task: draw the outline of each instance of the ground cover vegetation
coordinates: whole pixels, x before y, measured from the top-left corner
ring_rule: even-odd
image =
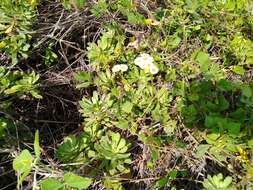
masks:
[[[249,0],[56,0],[0,0],[0,189],[67,190],[78,189],[103,190],[142,190],[168,189],[175,190],[253,190],[253,23],[253,2]]]

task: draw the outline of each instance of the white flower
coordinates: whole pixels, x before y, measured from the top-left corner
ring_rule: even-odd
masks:
[[[125,64],[116,64],[118,65],[114,65],[112,69],[112,73],[113,72],[115,73],[120,71],[124,72],[128,70],[128,66]]]
[[[153,64],[154,59],[153,58],[153,57],[146,53],[143,53],[139,55],[134,61],[135,65],[139,66],[142,70],[143,69],[147,68],[152,64]]]
[[[146,69],[147,70],[152,74],[154,75],[158,73],[159,72],[159,68],[153,63],[154,61],[153,57],[146,53],[144,53],[140,54],[135,60],[134,63],[142,69]]]
[[[154,75],[158,73],[159,72],[159,68],[157,66],[153,65],[150,67],[149,66],[149,70],[152,75]]]
[[[115,73],[120,71],[120,66],[118,65],[114,65],[112,69],[112,73],[113,71]]]
[[[120,67],[121,67],[121,71],[124,72],[128,70],[128,66],[125,64],[121,64]]]

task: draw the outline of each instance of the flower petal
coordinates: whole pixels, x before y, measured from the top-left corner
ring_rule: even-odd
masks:
[[[145,62],[150,63],[154,61],[154,58],[148,54],[147,53],[144,53],[140,54],[140,58],[141,56]]]
[[[158,73],[159,72],[159,68],[156,66],[154,65],[150,67],[149,70],[152,75],[154,75]]]
[[[114,72],[119,72],[121,68],[120,67],[119,65],[114,65],[112,69],[112,72],[116,73]]]
[[[121,71],[124,72],[128,70],[128,66],[125,64],[121,64],[120,67],[121,67]]]

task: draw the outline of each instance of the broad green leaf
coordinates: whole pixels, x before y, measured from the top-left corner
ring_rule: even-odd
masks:
[[[219,89],[223,91],[230,91],[234,89],[234,87],[233,83],[230,82],[226,80],[223,79],[219,81],[218,84]]]
[[[66,184],[67,185],[74,188],[81,189],[85,189],[89,187],[91,185],[92,181],[90,178],[84,177],[79,176],[73,173],[68,173],[64,175],[64,181]]]
[[[128,148],[126,142],[126,140],[125,139],[121,139],[118,145],[117,150],[121,153],[125,153],[126,152]]]
[[[253,139],[249,139],[251,140],[248,140],[247,145],[250,146],[251,149],[253,146]]]
[[[121,129],[128,129],[129,123],[127,120],[121,120],[117,123],[116,127],[120,128]]]
[[[51,178],[49,178],[44,180],[40,183],[41,189],[42,190],[58,190],[63,188],[64,184],[63,184],[59,181],[57,179]]]
[[[15,158],[13,162],[13,169],[18,172],[23,173],[27,171],[30,171],[32,167],[33,158],[30,152],[26,149],[22,151],[20,155]]]
[[[230,134],[237,135],[239,135],[240,134],[241,124],[236,122],[228,121],[226,125],[223,127],[227,127],[226,128]]]
[[[195,58],[195,59],[199,65],[202,72],[203,72],[207,71],[210,64],[211,63],[209,57],[207,53],[201,51],[199,52],[198,52]]]
[[[33,159],[31,153],[27,150],[26,149],[22,151],[20,155],[15,158],[13,162],[13,169],[19,173],[20,174],[18,182],[18,187],[29,174],[32,169]]]
[[[122,106],[122,110],[126,113],[131,113],[133,106],[134,105],[130,102],[129,101],[125,102]]]
[[[238,65],[234,66],[233,65],[232,71],[235,73],[243,76],[245,73],[245,71],[243,67]]]
[[[209,153],[210,151],[210,155],[211,153],[215,158],[221,162],[225,162],[226,160],[226,158],[223,154],[222,156],[221,150],[217,149],[216,147],[212,147],[211,149],[210,147]]]
[[[40,151],[39,138],[39,131],[37,130],[35,134],[34,149],[36,157],[36,158],[40,158],[41,150]]]

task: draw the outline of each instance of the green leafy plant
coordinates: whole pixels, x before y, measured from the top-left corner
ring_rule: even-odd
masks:
[[[203,190],[234,190],[238,189],[232,184],[232,178],[229,176],[225,178],[223,178],[223,176],[220,172],[220,174],[212,176],[208,175],[210,176],[206,177],[208,178],[204,180],[203,184],[204,188]]]
[[[120,182],[116,180],[112,180],[112,179],[107,178],[103,181],[103,185],[104,185],[106,189],[111,190],[124,190],[124,188]]]
[[[121,138],[119,133],[108,132],[108,135],[106,136],[101,137],[101,139],[98,143],[94,145],[94,147],[97,152],[100,159],[103,160],[100,166],[101,168],[101,166],[105,167],[108,172],[112,175],[117,173],[118,171],[122,173],[123,172],[128,172],[130,171],[125,168],[124,164],[130,164],[131,162],[130,158],[130,153],[127,153],[130,144],[127,144],[125,139]]]
[[[196,180],[196,174],[204,176],[211,166],[206,163],[212,162],[216,170],[221,172],[221,165],[232,177],[225,177],[221,174],[206,177],[203,182],[204,190],[221,190],[252,189],[253,109],[252,62],[253,3],[249,0],[192,0],[144,1],[122,0],[115,1],[99,0],[95,1],[75,0],[61,0],[53,3],[62,3],[65,9],[55,26],[53,35],[59,31],[60,41],[66,43],[66,49],[61,45],[61,49],[70,63],[66,68],[62,61],[55,53],[58,47],[49,42],[45,51],[44,62],[49,68],[36,64],[31,66],[42,73],[41,81],[45,79],[48,70],[65,74],[75,80],[68,83],[69,90],[76,84],[75,97],[84,97],[79,101],[79,111],[83,117],[82,124],[78,121],[78,128],[70,134],[59,135],[63,140],[56,139],[58,144],[53,156],[49,159],[46,153],[41,161],[38,131],[35,135],[34,153],[24,150],[14,159],[13,166],[18,175],[18,187],[29,175],[33,176],[33,189],[51,190],[101,188],[116,190],[131,189],[175,189],[188,188],[188,183],[196,183],[196,189],[201,189],[201,182]],[[41,99],[38,89],[39,76],[33,72],[27,73],[21,71],[25,66],[17,63],[29,55],[32,24],[34,20],[36,6],[39,2],[32,0],[6,1],[0,2],[0,46],[4,61],[7,53],[15,65],[9,66],[8,62],[3,63],[4,67],[0,67],[0,138],[1,142],[9,136],[10,129],[17,128],[20,136],[20,121],[28,125],[34,121],[21,117],[12,121],[12,110],[18,100],[27,101],[32,97]],[[47,14],[48,18],[39,20],[53,21],[58,12]],[[51,9],[51,1],[48,1],[48,6],[39,6],[37,14],[40,15],[44,7]],[[71,100],[59,97],[60,102],[77,104]],[[49,92],[55,92],[55,88],[60,88],[53,85]],[[81,30],[80,19],[86,28]],[[59,121],[49,121],[49,126]],[[59,10],[63,7],[59,5],[54,10]],[[51,65],[57,60],[60,65]],[[58,106],[55,112],[58,119]],[[93,179],[97,182],[91,186]],[[75,128],[69,127],[67,132]],[[81,49],[87,45],[87,50]],[[84,64],[78,61],[84,59]],[[45,92],[46,97],[50,93]]]
[[[94,3],[91,10],[94,16],[98,17],[105,16],[110,14],[110,12],[118,11],[122,13],[127,19],[129,23],[133,24],[144,25],[145,23],[145,18],[143,15],[138,12],[138,8],[134,2],[135,1],[129,0],[121,0],[114,2],[108,2],[104,0],[99,0],[95,3]]]
[[[103,137],[103,132],[100,130],[94,130],[90,127],[86,127],[84,133],[81,137],[77,138],[72,136],[66,138],[63,144],[59,146],[56,153],[56,157],[61,161],[65,163],[78,162],[92,163],[95,159],[101,162],[99,168],[109,172],[112,175],[120,172],[121,173],[128,171],[124,164],[131,164],[130,154],[127,152],[130,144],[126,143],[125,139],[121,138],[119,133],[115,133],[107,131]]]
[[[78,138],[74,136],[69,136],[65,138],[63,143],[59,146],[56,152],[56,158],[64,163],[68,163],[82,161],[88,161],[85,159],[87,159],[84,152],[89,145],[89,141],[88,136],[83,135],[79,138]]]
[[[88,49],[88,56],[91,62],[96,68],[100,68],[104,69],[108,68],[109,64],[117,60],[123,49],[123,48],[125,37],[121,35],[119,35],[119,31],[118,31],[114,29],[109,29],[108,31],[104,33],[98,41],[97,43],[90,43]]]
[[[253,46],[253,45],[252,41],[244,37],[240,34],[239,34],[234,37],[235,38],[231,41],[230,46],[232,51],[235,55],[238,60],[239,64],[242,65],[252,65],[253,63],[253,54],[251,50]]]
[[[35,14],[35,9],[36,1],[20,0],[21,1],[5,0],[0,1],[0,13],[1,11],[0,18],[0,49],[7,53],[11,57],[13,65],[18,62],[18,56],[21,56],[27,59],[28,55],[28,51],[30,47],[29,41],[31,38],[31,26],[33,25]]]
[[[56,61],[58,57],[56,53],[54,52],[52,47],[53,45],[53,43],[49,43],[49,44],[45,51],[45,65],[50,66]]]
[[[0,67],[0,77],[1,75],[0,84],[0,97],[1,99],[5,99],[17,96],[20,97],[23,95],[27,95],[30,94],[35,98],[41,99],[42,97],[38,92],[37,87],[38,87],[37,83],[39,79],[39,75],[35,74],[35,72],[33,72],[29,74],[19,71],[10,71],[4,68],[5,67]],[[1,101],[0,104],[2,103]]]
[[[110,113],[111,112],[113,101],[110,96],[111,95],[106,96],[102,96],[101,99],[98,95],[97,92],[94,92],[92,97],[90,101],[89,99],[85,98],[84,97],[80,103],[81,108],[83,108],[80,111],[83,115],[85,117],[85,121],[87,126],[93,125],[98,126],[102,124],[102,125],[106,125],[109,124],[109,120],[110,116],[107,115],[107,114],[110,109]]]

